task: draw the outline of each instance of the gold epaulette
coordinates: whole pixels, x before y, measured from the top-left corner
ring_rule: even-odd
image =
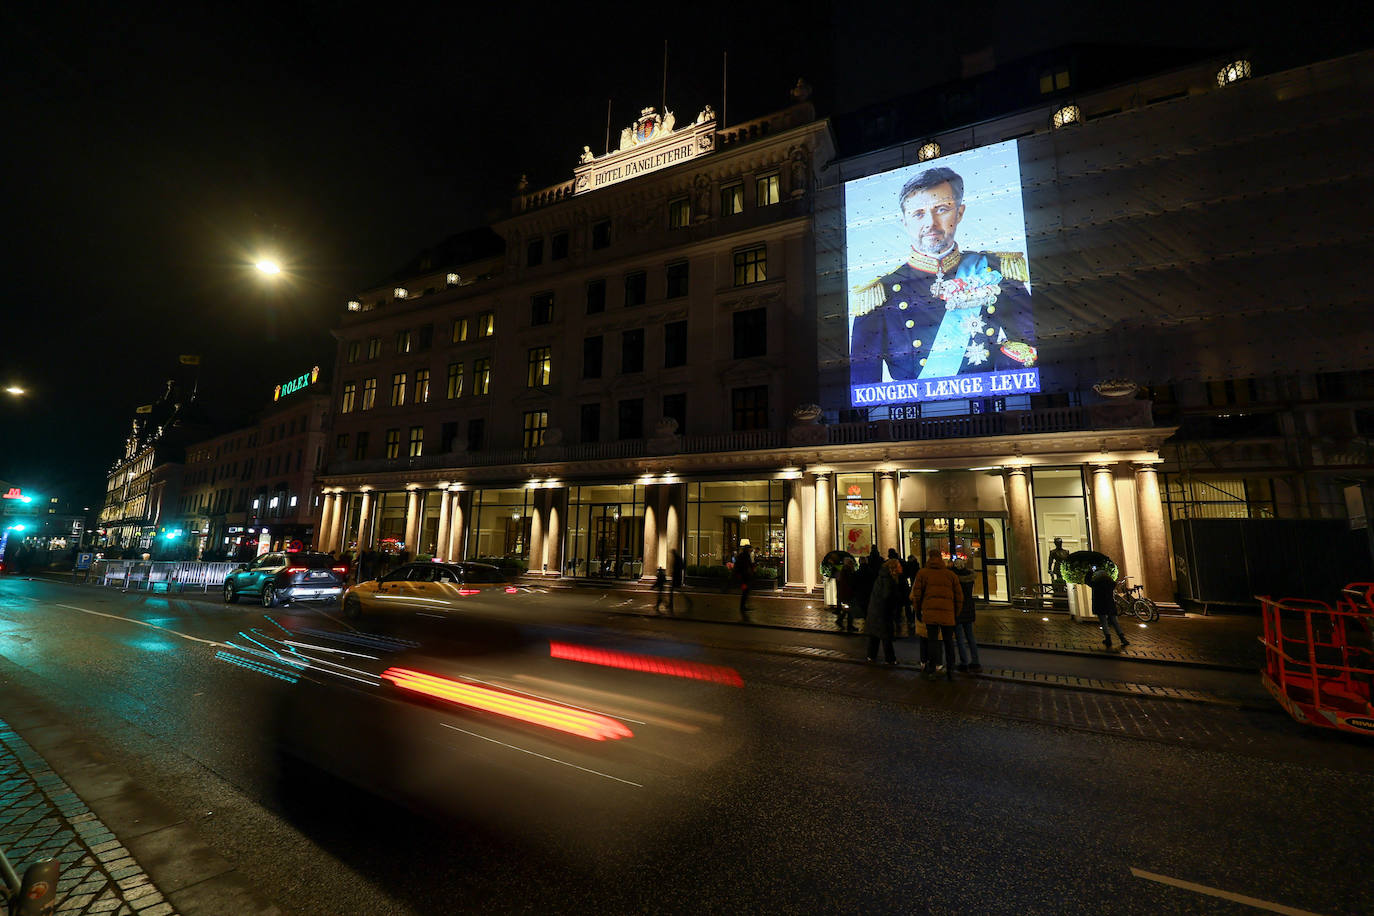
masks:
[[[989,252],[999,259],[1000,265],[1000,272],[1004,278],[1016,281],[1025,282],[1029,280],[1028,266],[1026,256],[1019,252]]]
[[[851,314],[857,316],[867,314],[883,304],[887,297],[887,292],[881,277],[867,284],[855,287],[852,291],[850,304]]]

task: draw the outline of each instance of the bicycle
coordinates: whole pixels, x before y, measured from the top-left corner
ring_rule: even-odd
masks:
[[[48,859],[28,865],[21,881],[3,850],[0,850],[0,877],[4,878],[0,886],[0,898],[10,916],[44,916],[53,912],[59,875],[59,865],[56,860]]]
[[[1157,605],[1143,594],[1143,585],[1137,584],[1132,586],[1127,584],[1129,577],[1123,577],[1118,583],[1113,595],[1118,611],[1118,616],[1131,616],[1143,622],[1157,621],[1160,615]]]

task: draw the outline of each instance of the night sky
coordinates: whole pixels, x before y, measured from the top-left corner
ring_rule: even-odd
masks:
[[[662,100],[664,40],[668,42],[667,102],[682,123],[707,104],[722,109],[722,53],[729,52],[729,121],[745,120],[783,107],[798,76],[811,82],[820,115],[848,110],[958,77],[959,54],[992,46],[1000,62],[1073,41],[1211,48],[1274,40],[1279,23],[1230,4],[1125,4],[973,2],[952,7],[811,0],[803,3],[495,4],[481,12],[470,4],[180,4],[0,4],[0,56],[3,62],[5,272],[0,381],[30,390],[22,399],[0,394],[0,480],[95,505],[137,406],[155,400],[183,354],[200,355],[200,398],[222,432],[242,423],[269,401],[274,384],[333,358],[330,329],[350,295],[376,284],[431,243],[502,214],[522,172],[536,188],[569,179],[583,143],[602,153],[610,98],[612,142],[639,111]],[[1353,2],[1304,11],[1303,41],[1369,27]],[[290,274],[269,288],[251,266],[259,252],[276,254]]]

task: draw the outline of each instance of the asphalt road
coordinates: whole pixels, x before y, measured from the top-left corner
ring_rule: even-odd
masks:
[[[217,852],[252,876],[288,911],[302,913],[601,912],[1234,913],[1254,911],[1227,893],[1315,913],[1374,913],[1374,892],[1367,878],[1369,812],[1374,806],[1374,744],[1309,735],[1281,717],[1208,707],[1186,741],[1170,740],[1180,705],[1138,701],[1128,716],[1169,722],[1148,740],[1010,711],[1043,708],[1052,688],[971,679],[930,684],[908,669],[878,669],[846,660],[853,640],[627,617],[618,599],[549,597],[532,612],[545,624],[633,650],[734,668],[744,677],[744,689],[685,687],[680,704],[725,724],[682,745],[683,768],[661,759],[608,759],[633,785],[613,789],[640,814],[611,823],[592,807],[582,828],[530,834],[517,786],[500,785],[510,800],[508,821],[432,820],[308,767],[283,767],[265,737],[279,732],[283,681],[216,658],[256,628],[336,630],[334,622],[314,612],[280,611],[267,621],[263,609],[12,579],[0,580],[0,668],[26,690],[44,694],[117,762],[196,824]],[[1040,664],[1081,666],[1085,661],[1036,655]]]

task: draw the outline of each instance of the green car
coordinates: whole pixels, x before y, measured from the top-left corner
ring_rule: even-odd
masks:
[[[227,575],[223,587],[224,601],[229,604],[236,603],[242,595],[258,599],[264,607],[273,607],[299,601],[336,602],[343,592],[346,567],[327,554],[275,552],[259,556],[251,564],[239,567]]]

